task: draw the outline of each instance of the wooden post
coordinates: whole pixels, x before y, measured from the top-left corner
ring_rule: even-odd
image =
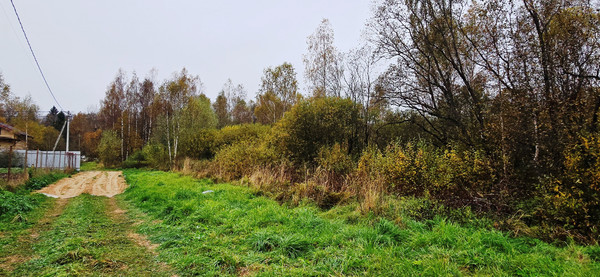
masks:
[[[12,159],[13,147],[14,146],[10,146],[9,148],[8,163],[7,180],[7,182],[10,182],[11,176]]]
[[[36,158],[35,167],[37,170],[38,165],[39,151],[39,149],[37,149],[36,154]]]

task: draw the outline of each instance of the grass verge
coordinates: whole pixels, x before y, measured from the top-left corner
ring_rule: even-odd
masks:
[[[34,258],[16,267],[12,274],[22,276],[60,276],[91,275],[100,276],[104,275],[133,276],[171,276],[169,269],[154,261],[154,256],[133,242],[128,236],[132,224],[123,217],[116,216],[109,212],[114,211],[114,207],[110,207],[109,198],[92,196],[86,194],[71,199],[65,208],[64,212],[56,219],[48,231],[40,234],[39,241],[32,247],[35,249]]]
[[[0,189],[0,276],[8,275],[13,270],[15,266],[30,259],[33,254],[32,245],[37,239],[38,233],[44,231],[49,223],[53,218],[51,211],[55,209],[57,201],[39,194],[31,194],[31,191],[44,187],[60,179],[68,176],[69,174],[53,172],[34,172],[33,177],[11,191]]]
[[[37,194],[31,194],[32,190],[37,190],[68,176],[68,174],[64,173],[51,172],[47,174],[43,174],[32,178],[26,181],[23,185],[19,186],[12,191],[0,189],[0,224],[5,224],[8,222],[21,221],[25,219],[27,213],[34,209],[47,199],[45,196]]]
[[[52,220],[47,211],[55,207],[56,199],[48,199],[45,201],[41,201],[37,207],[21,216],[15,218],[15,220],[9,220],[6,218],[0,221],[0,276],[10,276],[10,272],[19,264],[26,261],[34,254],[32,247],[33,242],[37,239],[38,232],[44,229],[47,222]],[[48,219],[43,223],[42,222],[44,218]]]
[[[215,184],[208,180],[199,180],[170,173],[155,171],[125,170],[124,174],[130,186],[119,198],[129,201],[135,212],[144,212],[147,216],[137,230],[158,245],[159,259],[176,268],[183,275],[231,276],[238,275],[299,276],[330,275],[406,276],[411,275],[558,275],[591,276],[600,274],[599,246],[582,247],[572,243],[561,248],[534,239],[524,238],[513,238],[502,232],[473,227],[463,227],[439,217],[418,222],[402,215],[394,222],[372,216],[361,216],[353,206],[340,206],[325,212],[309,204],[294,208],[287,208],[270,199],[258,196],[248,188],[223,184]]]

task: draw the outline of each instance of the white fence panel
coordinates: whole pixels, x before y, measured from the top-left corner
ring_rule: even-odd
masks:
[[[80,170],[81,159],[81,155],[80,151],[71,151],[67,152],[63,151],[50,151],[28,150],[17,150],[13,152],[20,156],[21,156],[24,162],[26,161],[28,167],[43,168],[56,169],[63,170],[68,168],[72,168],[78,171]]]

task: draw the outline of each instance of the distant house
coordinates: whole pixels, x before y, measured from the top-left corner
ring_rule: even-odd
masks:
[[[26,137],[33,138],[25,133],[20,131],[12,126],[8,125],[9,124],[0,123],[0,151],[5,151],[9,150],[10,146],[13,146],[13,150],[25,150],[27,147],[26,141]]]

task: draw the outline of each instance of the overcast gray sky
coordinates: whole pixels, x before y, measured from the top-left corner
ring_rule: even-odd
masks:
[[[305,89],[302,56],[306,51],[306,39],[318,26],[322,18],[328,18],[334,30],[336,47],[344,52],[358,46],[365,24],[371,13],[371,1],[367,0],[223,1],[156,1],[126,0],[81,1],[13,0],[16,6],[33,48],[51,87],[63,108],[76,112],[87,111],[89,107],[97,107],[107,87],[120,67],[130,74],[135,70],[141,79],[153,68],[157,69],[157,80],[161,82],[185,66],[191,74],[200,76],[207,95],[213,100],[229,77],[234,83],[242,83],[252,99],[258,89],[264,68],[290,62],[296,69],[302,93]],[[29,93],[42,110],[49,110],[53,103],[32,58],[9,0],[0,0],[0,46],[0,71],[16,96],[25,96]]]

